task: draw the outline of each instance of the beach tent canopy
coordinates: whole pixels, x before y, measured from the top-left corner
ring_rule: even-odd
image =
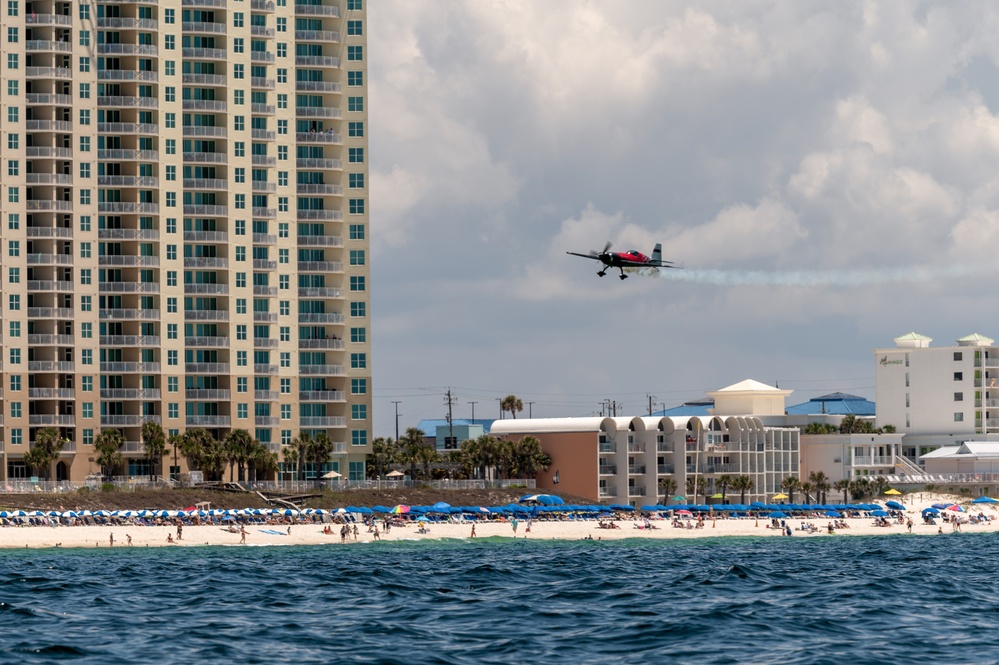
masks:
[[[405,476],[405,473],[402,472],[397,470],[395,470],[386,474],[386,477],[393,478],[397,478]]]
[[[341,478],[343,474],[341,474],[336,471],[330,471],[322,476],[323,479],[332,479]]]
[[[972,504],[994,504],[999,503],[999,500],[986,496],[982,496],[972,500]]]

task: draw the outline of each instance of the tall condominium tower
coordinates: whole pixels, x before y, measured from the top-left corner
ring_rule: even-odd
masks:
[[[311,478],[335,469],[346,478],[363,479],[371,423],[365,6],[360,0],[7,0],[0,8],[0,320],[2,324],[2,483],[38,474],[22,461],[41,429],[55,426],[66,443],[48,471],[53,480],[79,481],[99,471],[93,442],[103,429],[118,428],[126,440],[121,474],[149,475],[141,440],[142,425],[153,420],[169,435],[203,427],[219,439],[240,428],[277,453],[300,434],[327,435],[334,446],[329,463],[308,469]],[[164,471],[186,472],[183,457],[175,467],[172,451],[164,461]]]

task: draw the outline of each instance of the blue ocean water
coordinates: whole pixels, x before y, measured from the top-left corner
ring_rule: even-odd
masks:
[[[708,539],[667,541],[567,542],[501,539],[296,547],[231,547],[0,551],[0,662],[159,663],[227,662],[242,663],[826,663],[970,663],[999,661],[996,634],[999,584],[995,554],[999,541],[997,534],[923,536]]]

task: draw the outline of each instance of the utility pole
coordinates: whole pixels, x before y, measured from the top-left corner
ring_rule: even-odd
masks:
[[[648,414],[651,418],[652,415],[653,409],[653,403],[656,398],[653,395],[649,394],[647,395],[648,399]]]
[[[395,406],[395,431],[396,443],[399,439],[399,417],[400,415],[398,411],[398,406],[402,401],[394,401],[392,402]]]
[[[533,417],[532,413],[532,409],[533,401],[529,401],[528,403],[529,409],[529,418],[531,418]]]
[[[455,442],[453,428],[453,422],[452,409],[454,401],[450,388],[448,388],[445,399],[445,403],[447,407],[447,421],[449,425],[449,443],[454,446]],[[444,448],[448,448],[446,444]]]
[[[470,401],[468,402],[471,406],[471,420],[473,424],[475,423],[474,410],[475,404],[478,402],[474,401]]]

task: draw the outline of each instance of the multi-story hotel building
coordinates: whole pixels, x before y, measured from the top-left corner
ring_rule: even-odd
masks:
[[[68,442],[51,471],[53,479],[79,480],[96,471],[92,441],[104,427],[123,431],[128,474],[146,475],[139,432],[144,421],[158,421],[168,435],[200,426],[220,438],[232,429],[243,429],[276,452],[302,432],[327,434],[337,447],[327,469],[362,479],[371,423],[371,390],[365,9],[363,0],[7,0],[0,10],[0,316],[2,328],[3,479],[28,475],[22,458],[40,427],[56,426]]]
[[[954,445],[967,441],[997,441],[999,436],[999,348],[992,339],[979,334],[966,335],[949,346],[931,346],[932,339],[914,332],[895,338],[895,347],[874,349],[876,388],[877,420],[878,426],[893,425],[904,435],[903,455],[912,462],[944,445]]]

